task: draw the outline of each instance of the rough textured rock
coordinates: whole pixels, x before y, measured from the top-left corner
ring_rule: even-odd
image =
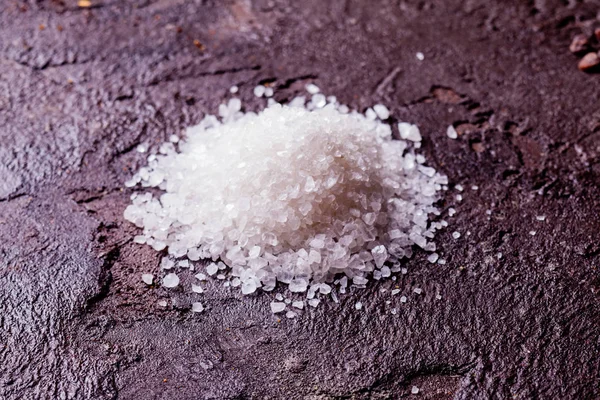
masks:
[[[0,398],[9,399],[383,398],[409,398],[412,385],[420,387],[419,397],[431,399],[536,398],[586,399],[600,397],[600,311],[599,306],[600,148],[599,77],[580,72],[568,46],[582,26],[595,26],[599,2],[530,1],[379,1],[275,1],[93,0],[91,9],[79,9],[74,1],[8,1],[0,3]],[[266,80],[275,82],[277,100],[291,99],[309,80],[358,110],[379,101],[389,105],[394,117],[418,123],[425,138],[423,152],[435,167],[466,188],[460,203],[449,190],[441,206],[459,211],[437,242],[447,265],[431,265],[423,253],[406,263],[408,274],[341,297],[340,304],[330,302],[294,320],[279,320],[268,311],[272,294],[243,297],[211,283],[202,300],[208,309],[200,315],[189,311],[190,294],[147,287],[140,279],[141,272],[158,272],[159,253],[130,242],[135,229],[121,218],[130,193],[122,184],[144,161],[135,149],[139,143],[157,144],[213,112],[232,84],[239,85],[245,105],[260,107],[250,88]],[[379,289],[395,285],[409,298],[406,304]],[[451,123],[460,135],[453,141],[444,134]],[[169,301],[166,310],[156,304],[161,298]],[[463,235],[457,241],[450,236],[455,229]],[[360,312],[353,307],[358,299],[364,306]]]

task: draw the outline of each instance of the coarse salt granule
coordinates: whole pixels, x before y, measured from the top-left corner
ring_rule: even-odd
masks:
[[[456,130],[453,125],[449,125],[446,132],[448,137],[452,139],[456,139],[458,136],[458,134]]]
[[[390,266],[412,256],[414,244],[429,252],[435,251],[434,233],[444,225],[429,222],[430,214],[440,215],[434,204],[439,198],[439,191],[448,184],[447,178],[426,165],[424,156],[413,153],[413,149],[422,139],[418,126],[403,122],[397,125],[403,140],[393,140],[391,126],[380,121],[389,117],[389,110],[379,103],[370,110],[376,118],[369,118],[327,98],[314,85],[306,87],[313,96],[308,104],[300,97],[293,100],[294,106],[280,105],[270,98],[270,106],[259,112],[242,112],[240,99],[232,99],[219,107],[219,117],[208,115],[199,125],[189,128],[177,143],[168,142],[160,146],[159,153],[131,179],[132,184],[157,188],[163,192],[157,197],[149,193],[137,194],[125,211],[124,217],[144,230],[139,240],[159,251],[166,248],[169,255],[161,260],[161,270],[176,267],[193,269],[193,262],[208,259],[213,260],[204,268],[207,275],[230,280],[232,287],[241,287],[242,294],[273,290],[278,282],[285,284],[294,293],[315,293],[336,295],[329,285],[339,274],[351,279],[355,286],[364,287],[372,276],[383,278],[391,276]],[[163,279],[163,287],[179,286],[177,274],[169,273]],[[272,95],[262,84],[253,89],[256,96]],[[274,313],[283,311],[286,303],[275,302],[270,305]],[[345,293],[346,282],[340,292]]]
[[[145,284],[150,285],[154,282],[153,281],[154,278],[152,274],[151,274],[146,273],[141,275],[142,279]]]

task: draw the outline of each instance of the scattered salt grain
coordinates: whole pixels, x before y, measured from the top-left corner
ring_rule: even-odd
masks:
[[[389,109],[385,106],[381,104],[376,104],[378,105],[373,106],[373,109],[379,119],[384,120],[388,119],[390,115]]]
[[[199,302],[195,302],[193,303],[192,304],[192,311],[198,313],[204,311],[204,306]]]
[[[546,217],[547,216],[541,215],[540,216],[536,216],[536,220],[541,221],[545,221]]]
[[[441,300],[442,298],[443,297],[439,294],[437,294],[436,297],[437,300]]]
[[[453,208],[449,208],[448,211],[448,215],[451,217],[455,215],[456,214],[456,210]]]
[[[261,85],[259,85],[254,88],[253,92],[256,97],[263,97],[263,94],[264,96],[266,90],[265,86]]]
[[[238,86],[234,86],[236,85],[233,86],[229,89],[230,93],[234,94],[238,92],[239,90]]]
[[[218,270],[218,266],[214,263],[210,263],[206,268],[206,270],[207,274],[211,276],[217,273]]]
[[[456,186],[455,184],[455,189],[460,192],[462,192],[464,189],[462,185],[458,184]]]
[[[418,52],[416,53],[416,57],[419,61],[423,61],[425,58],[424,54],[422,52]]]
[[[203,281],[207,279],[206,275],[202,273],[199,273],[195,275],[195,278],[201,281]]]
[[[284,298],[282,294],[278,293],[275,296],[276,299],[280,301],[283,301]]]
[[[417,294],[421,294],[422,293],[422,289],[418,288],[416,288],[412,291]]]
[[[265,97],[269,98],[273,96],[274,92],[273,88],[269,87],[268,86],[265,90],[264,95]]]
[[[178,286],[180,281],[178,276],[177,275],[173,273],[169,273],[163,278],[162,282],[162,286],[166,287],[167,288],[173,288],[177,286]]]
[[[356,302],[355,305],[355,309],[357,310],[361,310],[362,308],[362,303],[360,302]]]
[[[536,235],[536,231],[531,231],[528,233],[532,236]]]
[[[458,202],[461,202],[463,200],[463,196],[459,194],[458,193],[455,197]]]
[[[419,389],[418,387],[414,386],[412,386],[411,391],[412,394],[418,394],[420,390]]]
[[[310,94],[316,94],[320,92],[320,88],[314,84],[310,83],[305,86],[306,91]]]
[[[272,302],[271,301],[270,306],[272,313],[278,313],[284,311],[286,307],[286,304],[282,302]]]
[[[439,259],[438,262],[439,265],[444,265],[446,264],[446,260],[444,259]]]
[[[439,256],[437,253],[431,253],[427,258],[427,259],[430,263],[434,263],[438,260]]]
[[[298,309],[303,309],[304,307],[304,302],[302,301],[293,301],[292,303],[292,307],[294,307]]]
[[[292,312],[291,310],[286,312],[286,317],[289,319],[295,318],[297,315],[297,313],[293,311]]]
[[[142,279],[145,284],[150,285],[154,282],[153,281],[154,278],[152,274],[151,274],[146,273],[141,275]]]
[[[503,257],[503,253],[500,252],[496,254],[497,259],[501,259]]]
[[[204,291],[202,287],[198,285],[192,284],[191,289],[192,287],[192,292],[197,293],[203,293]]]
[[[452,139],[456,139],[458,136],[458,134],[456,130],[453,125],[449,125],[446,132],[447,136]]]
[[[400,302],[402,303],[406,303],[407,301],[407,297],[405,296],[401,296],[400,298]]]
[[[396,315],[397,314],[397,310],[396,308],[392,308],[390,312],[391,312],[392,315]]]
[[[420,142],[422,139],[419,129],[416,125],[404,122],[400,122],[398,125],[399,132],[402,139],[409,140],[415,142]]]
[[[148,145],[145,143],[141,143],[143,144],[139,144],[136,149],[138,153],[144,153],[148,151]]]
[[[320,302],[320,300],[315,298],[311,299],[310,299],[307,301],[310,306],[313,307],[317,307]]]
[[[391,292],[392,295],[396,295],[396,294],[400,293],[400,289],[393,289]]]
[[[459,239],[461,236],[461,234],[457,231],[456,231],[452,233],[452,237],[455,239]]]
[[[156,303],[161,307],[166,307],[167,305],[167,301],[163,300],[160,300]]]
[[[476,191],[480,188],[476,185],[472,185],[471,189],[474,191]]]

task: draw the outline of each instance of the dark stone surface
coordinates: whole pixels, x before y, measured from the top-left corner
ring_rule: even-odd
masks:
[[[600,287],[600,77],[577,71],[577,58],[568,51],[573,36],[597,28],[598,1],[307,1],[92,0],[92,9],[78,9],[75,1],[0,1],[0,398],[4,399],[393,398],[411,397],[410,386],[420,386],[420,399],[520,398],[587,399],[600,397],[600,311],[597,300]],[[214,111],[233,83],[241,87],[241,98],[250,109],[260,107],[250,90],[265,79],[274,79],[278,100],[290,99],[310,80],[358,110],[379,101],[389,104],[394,117],[418,123],[425,137],[423,151],[430,163],[466,188],[463,201],[457,204],[450,189],[441,205],[459,210],[437,241],[447,265],[430,265],[421,253],[407,263],[408,274],[341,297],[340,305],[330,302],[295,319],[278,321],[267,308],[273,294],[245,297],[210,284],[203,301],[210,309],[198,316],[187,310],[188,294],[143,286],[141,272],[157,272],[160,254],[130,241],[136,230],[121,218],[131,192],[121,185],[144,161],[134,148],[141,142],[157,144]],[[410,299],[405,304],[381,290],[394,284]],[[454,142],[445,136],[445,128],[453,122],[461,136]],[[170,301],[166,310],[156,306],[159,299]],[[353,306],[360,298],[365,309],[358,313]],[[458,241],[450,237],[455,229],[463,234]],[[422,63],[414,57],[419,50],[426,55]]]

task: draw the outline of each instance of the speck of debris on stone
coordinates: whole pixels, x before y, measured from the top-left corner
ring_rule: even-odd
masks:
[[[79,7],[84,8],[88,8],[92,6],[92,4],[90,0],[79,0],[77,4],[78,4]]]
[[[407,297],[405,296],[401,296],[400,301],[402,303],[406,303],[407,301]]]
[[[537,216],[536,215],[536,219],[539,221],[545,221],[546,217],[547,216],[541,215]]]
[[[198,49],[202,51],[205,50],[205,47],[198,39],[194,39],[193,42],[194,46],[198,48]]]
[[[418,394],[420,390],[419,389],[418,387],[414,386],[412,386],[411,391],[412,394]]]
[[[589,42],[589,38],[584,34],[577,34],[573,39],[569,47],[570,51],[575,54],[580,53],[588,49]]]
[[[142,274],[142,278],[143,282],[147,284],[147,285],[151,285],[153,282],[153,276],[152,274],[144,273],[146,274]]]
[[[416,53],[416,57],[419,61],[423,61],[425,57],[423,53],[422,52],[418,52]]]
[[[449,125],[446,132],[448,137],[452,139],[457,139],[458,135],[457,131],[456,130],[453,125]]]
[[[593,70],[600,65],[600,58],[597,53],[593,52],[589,52],[591,53],[586,54],[580,61],[578,65],[579,70],[586,72],[592,71]]]

